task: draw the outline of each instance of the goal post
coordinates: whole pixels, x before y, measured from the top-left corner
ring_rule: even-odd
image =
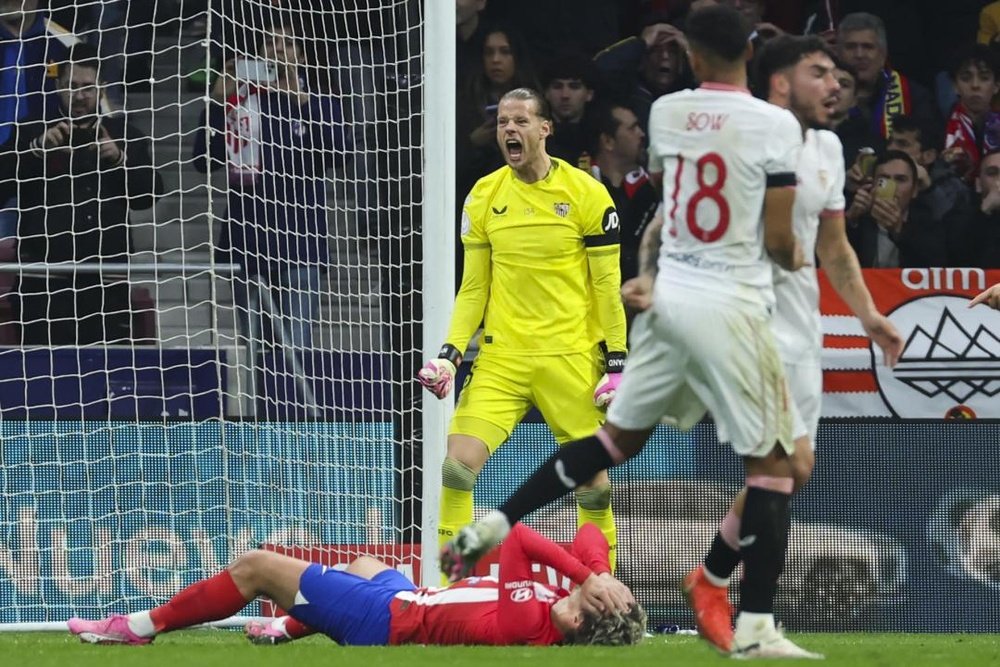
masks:
[[[436,519],[449,404],[429,396],[412,379],[423,357],[436,352],[445,335],[454,294],[454,187],[455,7],[437,0],[302,2],[281,13],[267,0],[151,0],[147,3],[76,0],[53,4],[51,16],[27,0],[19,4],[28,22],[43,20],[21,57],[32,57],[49,108],[34,127],[48,127],[73,111],[60,108],[58,65],[73,44],[84,39],[98,50],[107,98],[95,116],[136,129],[116,139],[123,158],[71,175],[82,180],[119,168],[125,184],[150,167],[161,182],[148,209],[131,202],[118,231],[128,230],[129,252],[109,260],[100,251],[53,261],[28,254],[28,220],[67,227],[66,248],[86,239],[86,202],[43,200],[28,213],[29,160],[52,158],[27,146],[6,147],[18,196],[0,203],[5,215],[21,211],[16,241],[0,242],[0,630],[58,629],[72,616],[96,617],[148,609],[254,547],[275,549],[341,566],[360,555],[375,555],[426,583],[436,583]],[[113,338],[107,324],[99,341],[27,341],[19,299],[27,278],[49,277],[66,303],[81,301],[79,275],[96,276],[96,290],[117,284],[130,298],[113,306],[128,334]],[[51,304],[45,314],[57,334],[75,330],[79,323]],[[94,199],[104,208],[122,194],[102,189]],[[245,613],[266,615],[274,610],[257,601]],[[149,164],[133,160],[147,145]],[[79,151],[98,144],[80,137]]]
[[[424,233],[423,238],[425,263],[424,282],[423,334],[425,358],[436,356],[439,346],[445,341],[452,307],[455,281],[455,262],[450,249],[455,247],[455,144],[456,91],[455,3],[426,0],[425,46],[424,165]],[[437,528],[441,485],[441,467],[444,457],[451,402],[435,399],[429,392],[423,392],[423,476],[422,499],[422,584],[439,585]],[[428,258],[441,257],[441,261],[431,263]]]

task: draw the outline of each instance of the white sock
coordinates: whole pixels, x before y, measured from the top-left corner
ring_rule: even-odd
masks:
[[[481,519],[479,523],[485,527],[495,539],[498,544],[503,539],[509,534],[511,527],[508,519],[505,514],[497,510],[493,510]]]
[[[156,632],[149,611],[144,611],[131,614],[127,616],[129,629],[138,636],[143,637],[150,637],[155,636]]]
[[[772,613],[759,613],[740,611],[736,620],[735,634],[745,634],[758,635],[775,629],[775,621]]]
[[[719,577],[710,572],[708,569],[703,567],[703,574],[708,582],[715,586],[723,588],[728,588],[730,581],[730,577]]]
[[[271,627],[278,630],[287,637],[291,638],[286,629],[287,616],[281,616],[272,620]]]

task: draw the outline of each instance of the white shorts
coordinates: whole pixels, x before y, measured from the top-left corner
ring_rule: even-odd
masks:
[[[811,449],[815,450],[816,438],[821,409],[822,387],[822,374],[821,363],[818,359],[815,363],[785,364],[785,370],[793,407],[793,435],[797,439],[808,435]]]
[[[716,303],[686,301],[675,298],[657,297],[653,307],[635,319],[631,333],[630,352],[621,384],[608,412],[608,421],[623,429],[644,430],[664,421],[686,431],[702,418],[707,410],[715,420],[720,441],[729,442],[739,456],[763,457],[778,443],[789,453],[793,452],[792,414],[783,365],[780,360],[769,323],[764,313]]]

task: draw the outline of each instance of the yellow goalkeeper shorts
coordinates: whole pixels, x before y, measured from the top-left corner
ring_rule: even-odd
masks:
[[[466,378],[448,433],[474,436],[486,444],[491,455],[504,441],[533,405],[539,409],[558,443],[563,443],[592,435],[604,420],[604,412],[593,404],[593,392],[603,372],[601,357],[596,351],[554,356],[512,356],[481,352],[474,361],[471,372]]]

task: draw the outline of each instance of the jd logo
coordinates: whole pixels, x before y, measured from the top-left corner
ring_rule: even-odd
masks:
[[[605,233],[617,233],[620,225],[619,221],[619,217],[616,210],[610,207],[606,210],[603,221],[602,226]]]
[[[499,209],[495,207],[491,207],[493,213],[498,216],[505,215],[507,211],[508,207],[506,205]]]

